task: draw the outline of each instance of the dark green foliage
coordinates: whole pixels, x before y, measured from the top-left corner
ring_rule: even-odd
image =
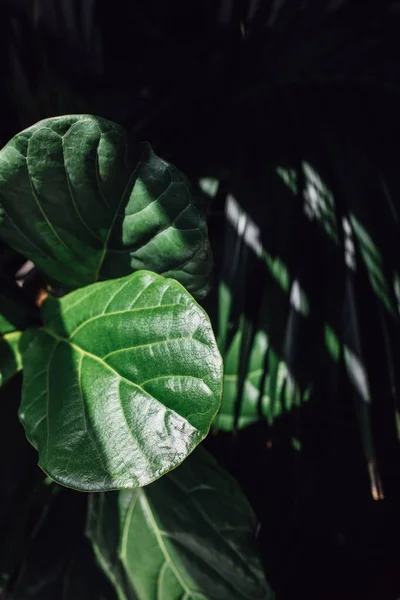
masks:
[[[272,598],[255,549],[255,519],[239,488],[204,452],[190,458],[171,490],[167,482],[175,482],[172,472],[205,437],[219,408],[222,390],[222,362],[208,316],[179,281],[157,274],[158,270],[182,280],[202,298],[208,291],[211,260],[204,214],[192,205],[188,184],[178,171],[145,149],[132,173],[124,172],[130,151],[121,129],[109,122],[84,115],[47,120],[17,135],[0,152],[0,194],[2,213],[0,236],[41,271],[45,288],[35,290],[37,303],[46,296],[40,318],[32,301],[10,283],[1,297],[2,354],[0,360],[2,389],[6,395],[18,371],[23,367],[23,383],[19,417],[28,438],[39,454],[39,465],[48,476],[46,480],[33,468],[32,495],[16,503],[9,523],[5,523],[2,562],[2,585],[15,599],[30,598],[113,596],[98,574],[88,545],[82,542],[82,516],[87,498],[61,489],[57,483],[79,491],[109,492],[90,501],[89,531],[99,560],[119,598],[153,599],[154,593],[167,597],[205,598],[246,597]],[[26,533],[27,521],[39,498],[45,499],[32,530]],[[118,497],[128,513],[103,511],[103,504],[112,506]],[[166,542],[158,518],[171,520]],[[191,496],[199,489],[209,492],[199,505]],[[54,524],[70,507],[72,515],[59,528]],[[206,554],[211,551],[219,557],[220,574]],[[143,487],[162,477],[163,482],[143,491]],[[198,526],[179,537],[180,527]],[[196,565],[201,558],[208,574]],[[119,495],[111,490],[128,490]],[[70,287],[80,288],[65,294]]]
[[[254,546],[254,518],[237,487],[210,459],[198,466],[199,449],[177,466],[207,432],[219,403],[219,359],[204,310],[208,313],[224,365],[222,403],[205,444],[242,486],[260,522],[257,539],[263,565],[278,597],[393,599],[400,596],[398,539],[399,477],[399,314],[400,283],[398,142],[399,12],[396,0],[321,0],[308,2],[233,0],[78,2],[74,0],[31,2],[8,0],[1,5],[0,48],[3,64],[0,181],[0,253],[0,391],[14,420],[3,445],[5,492],[0,507],[0,558],[6,599],[87,597],[149,600],[183,598],[242,598],[245,579],[249,598],[268,597]],[[124,343],[131,333],[125,317],[91,332],[91,340],[70,339],[73,329],[59,313],[74,299],[92,290],[113,288],[142,268],[179,282],[202,303],[202,309],[183,291],[188,304],[142,330],[139,320],[132,321],[133,337],[155,338],[169,350],[162,354],[147,348],[138,368],[134,359],[112,365],[121,388],[137,386],[142,371],[168,372],[168,390],[151,381],[146,411],[140,403],[134,429],[114,417],[132,402],[130,394],[103,420],[108,397],[104,385],[105,372],[94,347]],[[50,484],[36,467],[37,453],[27,444],[16,415],[20,403],[21,351],[25,345],[22,418],[29,438],[38,448],[41,466],[58,481],[86,489],[108,489],[124,481],[124,486],[156,479],[160,456],[171,455],[161,471],[178,466],[147,487],[88,496]],[[170,449],[178,439],[159,417],[173,412],[184,444],[172,458]],[[213,479],[213,491],[178,489],[190,470],[192,479]],[[193,309],[213,341],[200,347],[188,314]],[[88,499],[91,508],[87,531],[107,580],[93,562],[89,543],[82,538]],[[219,522],[222,513],[227,525],[218,543],[205,522],[205,514]],[[210,395],[200,382],[199,369],[218,379]],[[166,446],[142,432],[153,421]],[[85,319],[104,309],[88,296]],[[139,446],[142,450],[140,480],[131,456]],[[36,264],[27,275],[15,274],[28,257]],[[184,328],[184,343],[160,339]],[[121,551],[123,532],[129,530],[130,558]],[[185,367],[185,389],[177,386],[177,364]],[[243,555],[258,575],[245,578]],[[231,495],[242,509],[234,511],[226,499]],[[222,567],[207,579],[211,563]],[[40,315],[36,307],[50,293]],[[134,533],[147,551],[138,550]],[[8,461],[9,451],[21,459]],[[171,163],[189,175],[189,181]]]

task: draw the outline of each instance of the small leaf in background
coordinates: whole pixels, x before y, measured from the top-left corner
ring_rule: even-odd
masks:
[[[30,307],[26,299],[22,293],[15,285],[1,283],[2,289],[0,295],[0,387],[16,373],[22,368],[22,363],[19,348],[19,344],[23,329],[27,328],[32,322],[32,317],[34,314],[34,306]]]
[[[115,123],[89,115],[69,115],[44,120],[19,133],[0,152],[0,238],[29,259],[49,277],[70,289],[87,285],[99,280],[120,277],[143,268],[177,279],[196,297],[201,298],[207,294],[210,284],[212,260],[203,205],[193,197],[188,181],[176,168],[155,155],[147,143],[141,148],[128,140],[126,132]]]
[[[88,534],[106,572],[113,583],[113,573],[119,574],[117,587],[121,600],[131,600],[133,591],[140,600],[153,600],[157,598],[168,600],[272,600],[273,595],[267,583],[255,546],[256,520],[249,505],[236,482],[227,474],[205,450],[199,448],[181,466],[158,481],[143,489],[91,495],[88,526]]]
[[[1,355],[0,364],[0,385],[2,385],[11,377],[22,368],[22,362],[18,347],[22,332],[18,331],[10,331],[12,332],[2,333],[0,339],[0,351]]]
[[[94,491],[128,488],[146,485],[180,464],[207,434],[220,404],[222,381],[222,362],[207,315],[184,288],[177,282],[146,271],[142,271],[121,279],[98,283],[76,291],[60,299],[48,299],[43,307],[44,328],[27,330],[22,340],[23,351],[24,381],[20,417],[30,441],[39,450],[39,466],[58,483],[81,490]]]

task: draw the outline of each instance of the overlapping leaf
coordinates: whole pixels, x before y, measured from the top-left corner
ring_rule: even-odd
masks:
[[[139,156],[139,147],[128,140],[126,132],[116,124],[91,115],[69,115],[41,121],[14,137],[0,152],[0,237],[25,256],[29,258],[51,278],[69,288],[80,287],[99,280],[123,276],[140,269],[148,269],[177,279],[197,297],[203,297],[210,288],[211,258],[204,212],[201,205],[192,195],[186,178],[175,168],[155,155],[147,144]]]
[[[271,600],[273,595],[267,584],[255,548],[255,519],[250,507],[235,481],[231,479],[203,449],[198,449],[184,464],[147,488],[91,496],[88,533],[104,568],[118,590],[120,599],[159,600]]]
[[[50,483],[37,465],[36,451],[27,443],[23,429],[18,421],[17,408],[21,393],[21,377],[15,377],[0,392],[1,419],[3,433],[0,439],[0,546],[0,599],[5,600],[53,600],[57,599],[114,600],[115,596],[111,586],[96,566],[90,546],[83,534],[83,522],[86,510],[86,495],[72,492]]]
[[[39,450],[39,464],[55,481],[80,490],[103,490],[129,488],[148,484],[179,464],[207,434],[220,403],[222,376],[222,363],[207,315],[184,288],[177,282],[146,271],[141,271],[124,278],[95,284],[71,293],[59,300],[47,300],[43,308],[44,328],[27,330],[22,340],[23,350],[24,381],[20,417],[30,441]]]

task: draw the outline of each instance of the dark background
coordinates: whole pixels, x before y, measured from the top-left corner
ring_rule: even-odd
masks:
[[[0,5],[0,146],[22,129],[42,118],[67,113],[94,113],[116,121],[153,146],[156,152],[176,165],[196,183],[201,176],[218,177],[221,189],[210,208],[209,225],[215,260],[215,287],[205,304],[216,325],[217,286],[221,280],[237,291],[235,313],[247,315],[256,328],[262,325],[262,297],[275,298],[259,264],[240,246],[241,261],[232,269],[232,247],[241,243],[224,216],[225,195],[231,192],[261,230],[263,242],[276,255],[283,256],[298,274],[313,301],[308,325],[293,321],[285,299],[274,304],[283,326],[275,335],[298,379],[309,375],[316,384],[311,402],[279,417],[270,427],[263,421],[235,434],[216,433],[206,444],[240,482],[261,522],[259,545],[268,579],[280,598],[353,598],[392,600],[400,597],[399,452],[392,411],[398,395],[390,381],[392,371],[397,383],[398,323],[382,317],[363,271],[355,282],[349,279],[342,260],[304,219],[286,209],[285,193],[275,182],[272,167],[283,164],[298,171],[301,160],[311,161],[336,193],[338,219],[351,208],[369,230],[383,256],[385,269],[392,272],[399,265],[398,208],[399,173],[400,3],[395,1],[317,0],[145,0],[107,2],[92,0],[1,0]],[[360,407],[341,364],[334,366],[321,357],[320,328],[328,314],[340,327],[341,339],[363,355],[374,397],[371,410]],[[374,454],[386,499],[372,500],[367,464],[371,457],[363,440],[374,439]],[[301,452],[294,450],[290,439],[300,434],[303,444]],[[71,492],[77,514],[83,514],[79,499]],[[389,189],[393,206],[387,203],[384,189]],[[384,350],[387,337],[393,352]],[[69,521],[76,524],[73,510]]]

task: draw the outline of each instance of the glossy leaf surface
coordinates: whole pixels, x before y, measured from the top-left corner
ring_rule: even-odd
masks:
[[[129,141],[125,131],[115,123],[89,115],[68,115],[44,120],[19,133],[0,152],[0,237],[16,250],[30,259],[51,278],[69,288],[82,287],[98,280],[120,277],[142,268],[179,279],[196,297],[203,297],[208,291],[212,262],[203,207],[193,196],[186,178],[175,168],[155,155],[148,144],[141,148]]]
[[[199,449],[179,467],[154,484],[142,489],[97,495],[92,495],[89,515],[88,534],[102,563],[112,581],[114,573],[120,574],[116,584],[121,599],[132,599],[132,591],[141,600],[226,600],[266,600],[274,597],[266,582],[255,548],[255,519],[251,509],[236,482],[218,466],[214,459],[204,449]]]
[[[184,288],[177,282],[146,271],[141,271],[121,279],[98,283],[76,291],[60,299],[48,299],[43,308],[44,328],[27,330],[22,340],[23,352],[24,381],[20,417],[30,441],[39,450],[39,464],[55,481],[73,488],[93,491],[128,488],[145,485],[177,466],[207,434],[220,403],[222,374],[222,363],[207,315]]]

